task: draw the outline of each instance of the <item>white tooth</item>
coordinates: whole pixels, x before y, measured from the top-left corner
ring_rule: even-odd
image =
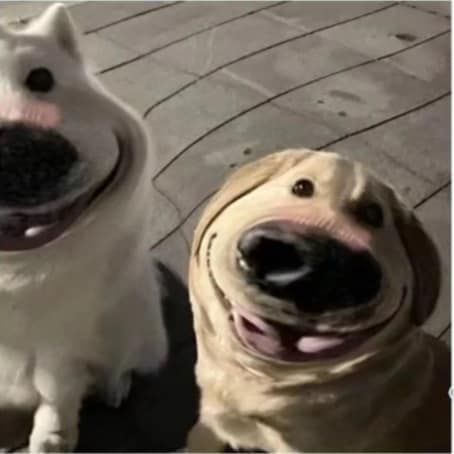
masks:
[[[294,271],[286,271],[271,273],[266,274],[266,279],[278,285],[285,285],[295,281],[296,280],[303,277],[307,274],[308,270],[304,267]]]
[[[332,348],[343,343],[343,339],[341,338],[332,337],[310,336],[303,336],[298,342],[297,346],[299,350],[305,353],[316,353],[328,349]]]
[[[250,269],[249,268],[247,264],[243,258],[239,258],[239,264],[242,269],[246,270]]]
[[[39,226],[31,227],[26,230],[25,235],[27,237],[33,237],[38,235],[42,233],[51,227],[50,225],[42,225],[44,226]]]

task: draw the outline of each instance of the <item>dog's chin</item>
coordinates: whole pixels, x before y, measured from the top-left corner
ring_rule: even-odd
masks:
[[[359,348],[368,340],[379,333],[389,322],[391,318],[374,326],[353,332],[345,333],[334,331],[319,331],[314,327],[301,328],[274,321],[242,308],[232,305],[230,318],[232,329],[244,347],[252,353],[274,361],[299,362],[330,360],[336,359],[352,353]]]
[[[19,209],[7,217],[9,221],[0,226],[0,252],[17,252],[26,251],[42,247],[63,236],[70,233],[72,227],[100,197],[109,192],[124,170],[128,160],[128,152],[118,139],[119,151],[119,156],[115,165],[104,179],[72,200],[60,203],[56,202],[50,203],[48,209],[44,206],[37,207],[33,210],[26,210],[22,211]]]

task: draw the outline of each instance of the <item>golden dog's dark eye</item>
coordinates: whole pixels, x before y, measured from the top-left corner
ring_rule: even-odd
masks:
[[[54,78],[51,72],[45,67],[33,69],[28,75],[25,84],[30,91],[46,93],[52,90],[55,83]]]
[[[297,196],[300,197],[311,197],[314,193],[314,185],[312,181],[308,179],[300,179],[293,185],[292,189],[292,193]]]
[[[368,203],[363,203],[356,206],[354,210],[354,214],[357,220],[362,223],[370,226],[378,228],[383,226],[384,220],[384,216],[383,211],[379,204],[374,202]]]

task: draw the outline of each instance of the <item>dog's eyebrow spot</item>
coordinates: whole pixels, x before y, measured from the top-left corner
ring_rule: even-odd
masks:
[[[382,227],[384,223],[384,215],[383,210],[379,203],[374,201],[365,200],[361,200],[352,203],[349,205],[348,210],[354,217],[357,221],[368,226],[378,228]]]

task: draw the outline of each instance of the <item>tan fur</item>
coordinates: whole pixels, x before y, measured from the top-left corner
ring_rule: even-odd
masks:
[[[285,150],[247,165],[232,175],[207,207],[195,232],[190,267],[190,288],[198,350],[197,379],[202,392],[200,420],[188,437],[188,451],[219,451],[225,443],[241,448],[258,448],[271,451],[328,452],[353,451],[449,451],[450,442],[449,373],[449,353],[442,343],[422,333],[418,326],[429,316],[435,305],[440,285],[439,259],[433,244],[416,218],[401,202],[392,189],[358,163],[350,162],[333,153],[304,150]],[[381,229],[370,229],[372,251],[387,276],[381,290],[380,308],[369,323],[374,324],[394,310],[395,316],[381,331],[348,355],[332,360],[303,363],[278,362],[251,353],[237,337],[229,321],[230,304],[260,308],[263,314],[281,322],[289,322],[279,310],[279,301],[270,302],[256,289],[246,284],[235,266],[235,246],[241,233],[258,220],[275,216],[284,209],[296,217],[307,210],[349,218],[347,206],[363,198],[376,200],[384,209],[385,223]],[[316,191],[311,199],[299,199],[292,195],[290,189],[294,181],[302,177],[314,180]],[[408,295],[398,307],[399,291],[404,284],[408,286]],[[221,299],[210,278],[212,272],[225,297]]]

